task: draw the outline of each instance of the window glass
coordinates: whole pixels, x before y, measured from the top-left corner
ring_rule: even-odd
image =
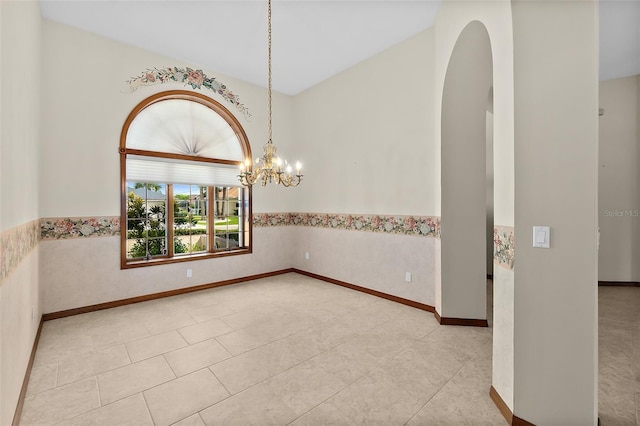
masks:
[[[243,224],[241,220],[243,207],[241,201],[240,194],[243,189],[236,187],[214,187],[215,201],[215,210],[214,215],[215,223],[214,227],[215,231],[215,246],[216,250],[228,250],[236,248],[244,244],[244,240],[241,239]]]
[[[176,255],[181,254],[201,253],[209,251],[208,202],[208,187],[197,185],[173,185],[174,226],[175,250]]]
[[[167,188],[165,184],[134,182],[127,182],[127,257],[133,259],[158,257],[167,255],[167,217],[166,213],[167,197]]]
[[[238,121],[224,106],[201,94],[185,91],[170,91],[154,95],[144,100],[132,111],[123,127],[120,144],[122,187],[122,267],[133,267],[251,252],[250,189],[240,186],[237,177],[239,164],[245,158],[251,158],[251,150],[245,133]]]

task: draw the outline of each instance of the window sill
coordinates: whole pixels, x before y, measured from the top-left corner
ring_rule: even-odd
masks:
[[[181,256],[156,258],[148,260],[127,260],[125,259],[121,261],[121,269],[127,269],[168,264],[185,262],[189,262],[208,259],[212,259],[245,254],[251,254],[252,250],[249,248],[244,248],[227,251],[211,253],[206,253]]]

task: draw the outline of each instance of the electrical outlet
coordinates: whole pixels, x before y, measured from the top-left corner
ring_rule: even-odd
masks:
[[[192,269],[187,269],[186,276],[189,278],[193,277],[192,276]]]
[[[405,282],[409,283],[410,282],[412,281],[412,273],[410,272],[405,272]]]
[[[309,252],[305,252],[305,259],[308,260],[310,259],[310,255]]]

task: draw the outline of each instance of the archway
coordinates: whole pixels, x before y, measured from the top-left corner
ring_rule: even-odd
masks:
[[[486,230],[487,210],[487,110],[493,83],[493,68],[491,44],[487,30],[481,22],[473,21],[466,26],[458,38],[448,64],[443,87],[441,125],[441,235],[441,292],[440,315],[442,324],[487,325],[486,283],[487,269],[487,234]]]

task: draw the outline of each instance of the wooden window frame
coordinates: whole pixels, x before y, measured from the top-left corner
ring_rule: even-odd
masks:
[[[199,103],[209,108],[222,117],[230,126],[234,130],[242,148],[244,158],[252,158],[250,145],[247,135],[236,117],[224,106],[212,99],[199,93],[182,90],[172,90],[155,94],[141,101],[131,112],[124,123],[120,138],[119,152],[120,156],[121,204],[121,269],[125,269],[208,259],[247,254],[251,254],[253,245],[252,206],[252,187],[243,188],[238,181],[238,185],[248,198],[248,207],[245,213],[248,217],[248,245],[237,249],[220,251],[215,251],[215,233],[212,208],[215,199],[212,186],[208,186],[208,221],[207,225],[210,231],[210,236],[208,244],[208,251],[192,254],[180,254],[175,257],[174,248],[174,233],[173,229],[174,215],[172,206],[173,200],[173,185],[167,183],[167,205],[166,209],[167,223],[167,256],[150,259],[128,259],[127,254],[127,197],[126,160],[128,155],[135,155],[153,157],[177,159],[182,160],[240,166],[241,162],[228,160],[162,152],[133,149],[128,149],[126,145],[127,136],[130,125],[141,111],[155,103],[173,99],[185,100]]]

